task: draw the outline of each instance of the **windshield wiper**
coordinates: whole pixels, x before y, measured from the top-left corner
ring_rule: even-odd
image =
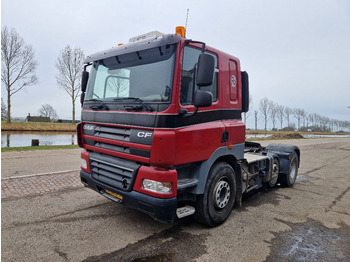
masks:
[[[84,102],[97,102],[100,104],[98,105],[90,105],[89,107],[94,110],[105,109],[105,110],[109,110],[109,107],[103,103],[103,101],[99,99],[89,99]]]
[[[137,97],[123,97],[119,98],[115,98],[112,100],[116,101],[129,100],[133,100],[139,102],[142,106],[146,108],[147,111],[153,111],[153,108],[146,104],[145,104],[143,100]],[[125,106],[123,107],[127,110],[139,110],[143,108],[139,106],[138,106]]]

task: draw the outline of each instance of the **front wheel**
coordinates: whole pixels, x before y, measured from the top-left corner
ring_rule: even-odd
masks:
[[[204,194],[199,196],[197,200],[197,205],[195,217],[199,222],[209,226],[216,226],[221,224],[227,219],[230,214],[234,204],[237,190],[236,183],[235,173],[232,167],[228,163],[224,162],[219,162],[214,164],[210,171],[204,192]]]

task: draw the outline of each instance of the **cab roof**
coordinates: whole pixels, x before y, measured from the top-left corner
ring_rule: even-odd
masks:
[[[139,41],[132,42],[109,49],[90,55],[84,60],[84,64],[85,64],[111,57],[113,57],[132,52],[140,51],[161,46],[169,45],[177,43],[181,41],[181,36],[176,34],[167,34],[165,35],[158,35],[154,37],[147,38]]]

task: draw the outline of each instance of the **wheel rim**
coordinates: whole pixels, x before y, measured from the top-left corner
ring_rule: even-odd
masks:
[[[279,173],[279,167],[278,162],[274,162],[272,168],[272,179],[270,181],[270,185],[275,185],[277,181]]]
[[[229,183],[224,180],[222,180],[217,182],[214,192],[214,201],[215,207],[219,209],[223,209],[228,203],[230,199],[230,187]]]
[[[297,164],[295,159],[294,159],[291,166],[290,177],[290,181],[293,182],[295,180],[297,172]]]

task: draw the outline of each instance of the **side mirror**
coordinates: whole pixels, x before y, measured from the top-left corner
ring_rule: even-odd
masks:
[[[249,110],[249,80],[248,73],[244,71],[242,73],[241,71],[242,87],[242,112],[248,112]]]
[[[88,80],[89,76],[89,72],[84,70],[82,73],[81,87],[81,91],[84,93],[86,90]]]
[[[85,95],[84,91],[82,94],[81,92],[80,101],[80,102],[82,106],[84,101]]]
[[[203,86],[209,86],[212,84],[213,80],[214,73],[215,67],[215,60],[213,56],[205,53],[201,53],[198,60],[197,74],[196,79],[196,85],[200,87]]]
[[[213,96],[211,92],[200,90],[199,89],[195,92],[194,96],[194,100],[193,102],[195,107],[195,111],[191,113],[188,113],[187,109],[180,109],[179,112],[179,116],[184,117],[189,117],[193,116],[198,112],[198,108],[201,107],[208,107],[212,105]]]
[[[211,92],[201,90],[197,90],[194,97],[194,105],[196,108],[201,107],[208,107],[212,105],[213,96]]]

